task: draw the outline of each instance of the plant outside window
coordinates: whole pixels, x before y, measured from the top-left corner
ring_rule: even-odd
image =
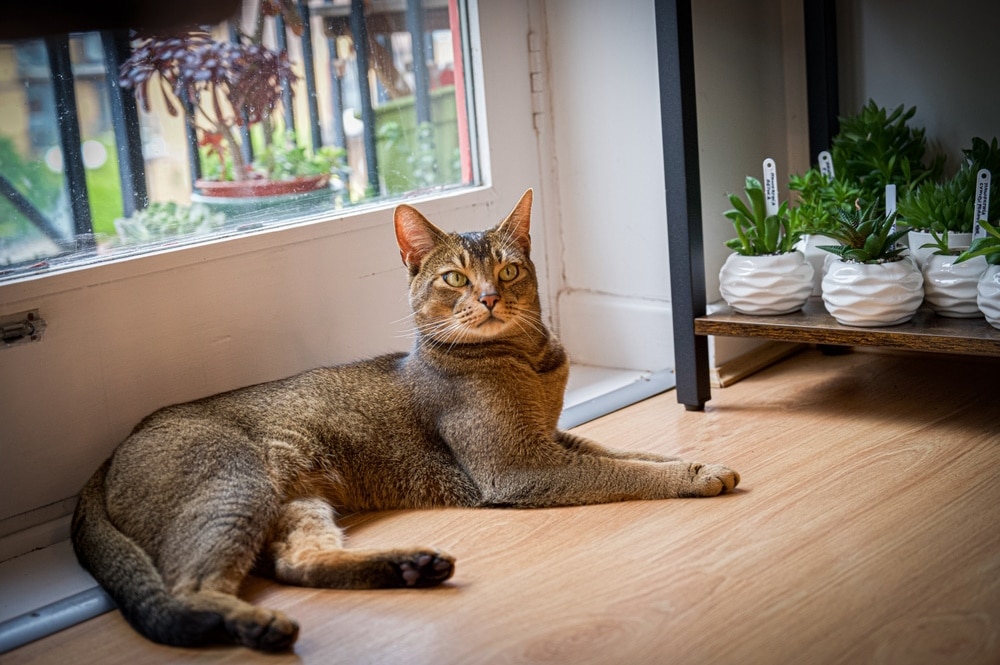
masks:
[[[234,234],[309,218],[338,217],[370,202],[473,184],[475,168],[470,155],[461,39],[451,27],[462,10],[456,0],[392,3],[366,10],[365,3],[308,5],[294,0],[247,0],[240,15],[225,24],[166,34],[131,33],[116,69],[112,40],[92,33],[67,37],[69,64],[61,66],[50,39],[0,43],[0,162],[0,281],[46,272],[65,266]],[[126,103],[124,122],[136,128],[141,160],[122,163],[127,150],[112,114],[117,86]],[[67,149],[63,121],[77,124],[80,143]],[[65,110],[66,87],[73,93],[68,114]]]

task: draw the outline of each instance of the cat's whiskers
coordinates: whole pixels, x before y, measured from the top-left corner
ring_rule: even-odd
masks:
[[[529,304],[516,301],[503,302],[503,309],[499,315],[484,315],[476,306],[470,306],[451,316],[434,320],[419,322],[412,315],[408,317],[414,325],[396,334],[397,338],[411,338],[415,340],[417,348],[424,349],[431,343],[448,345],[446,350],[450,352],[456,344],[477,343],[487,343],[494,340],[516,336],[532,337],[538,335],[546,337],[547,333],[539,313]],[[503,328],[492,334],[481,328],[492,320]]]
[[[410,325],[405,328],[399,330],[392,336],[395,338],[414,338],[420,330],[420,325],[416,324],[412,311],[410,314],[393,322],[394,325],[408,321]]]
[[[439,337],[443,335],[447,335],[461,326],[450,320],[443,320],[420,324],[419,323],[415,330],[425,337]]]
[[[512,319],[525,334],[533,331],[544,336],[548,333],[541,319],[540,314],[528,305],[519,303],[509,303],[508,310],[513,314]]]
[[[430,342],[450,343],[452,348],[457,343],[464,343],[468,335],[467,328],[456,320],[449,318],[442,320],[429,322],[417,325],[416,330],[418,334],[418,345],[425,345]]]
[[[532,332],[542,332],[535,323],[526,317],[515,317],[513,320],[513,324],[526,336],[530,337]]]
[[[391,325],[395,325],[405,321],[411,320],[415,317],[412,311],[405,315],[395,320],[390,322]]]

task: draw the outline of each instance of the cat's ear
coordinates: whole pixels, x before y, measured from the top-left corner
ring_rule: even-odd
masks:
[[[402,204],[396,207],[394,214],[394,225],[397,242],[403,262],[412,272],[418,269],[423,259],[437,244],[447,234],[434,225],[412,206]]]
[[[495,231],[506,242],[511,242],[527,255],[530,251],[531,244],[530,237],[530,217],[533,194],[533,190],[528,188],[508,216],[496,227]]]

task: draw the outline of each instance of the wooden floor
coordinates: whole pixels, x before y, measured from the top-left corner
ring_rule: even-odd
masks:
[[[695,460],[727,462],[743,474],[738,493],[721,497],[533,511],[455,510],[370,515],[354,521],[351,532],[354,545],[432,544],[457,556],[457,572],[451,583],[437,589],[352,592],[288,588],[253,579],[245,590],[251,601],[283,609],[301,622],[302,632],[293,653],[267,656],[236,647],[186,651],[151,644],[130,630],[116,611],[0,657],[1,663],[183,663],[483,663],[760,663],[765,664],[888,663],[1000,664],[1000,359],[856,352],[828,358],[811,349],[716,394],[704,413],[685,412],[671,392],[577,429],[619,447],[678,453]]]

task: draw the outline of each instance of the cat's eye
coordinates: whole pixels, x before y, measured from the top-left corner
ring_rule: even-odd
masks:
[[[502,281],[511,281],[517,277],[519,273],[519,267],[515,264],[508,264],[500,271],[499,276]]]
[[[459,288],[468,284],[468,278],[462,273],[455,271],[450,271],[442,274],[442,279],[449,285],[453,287]]]

